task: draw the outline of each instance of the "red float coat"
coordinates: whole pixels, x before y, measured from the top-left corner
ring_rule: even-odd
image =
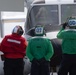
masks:
[[[23,58],[25,56],[26,52],[27,42],[25,38],[16,34],[12,34],[10,35],[6,35],[2,41],[1,44],[1,50],[4,54],[4,57],[9,58],[15,58],[13,59],[18,58]]]

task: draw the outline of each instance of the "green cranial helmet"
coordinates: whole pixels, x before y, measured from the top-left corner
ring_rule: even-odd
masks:
[[[35,35],[38,36],[43,36],[45,34],[44,29],[44,27],[40,25],[37,25],[35,28]]]

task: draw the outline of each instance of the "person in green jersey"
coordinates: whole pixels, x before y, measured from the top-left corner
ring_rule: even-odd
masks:
[[[71,18],[68,20],[69,21],[63,24],[61,29],[57,35],[57,38],[62,39],[62,60],[59,68],[58,75],[68,75],[69,72],[69,75],[76,75],[76,19],[75,18]],[[67,27],[69,29],[64,29]]]
[[[50,63],[49,62],[52,57],[54,53],[53,47],[51,42],[48,38],[44,37],[43,36],[44,34],[44,30],[43,26],[39,25],[38,24],[35,28],[34,33],[35,31],[35,37],[32,37],[29,41],[26,51],[26,56],[30,59],[31,63],[31,75],[50,75]]]

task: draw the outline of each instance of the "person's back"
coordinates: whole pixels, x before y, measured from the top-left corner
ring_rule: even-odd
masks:
[[[62,60],[58,73],[58,75],[67,75],[69,71],[69,74],[71,75],[75,75],[76,73],[76,19],[69,19],[68,23],[64,23],[62,27],[62,28],[57,35],[57,38],[62,39]],[[69,29],[65,30],[66,25],[67,27],[68,25]]]
[[[49,64],[50,59],[53,55],[54,52],[53,49],[51,42],[48,38],[43,37],[44,34],[43,29],[42,27],[38,26],[39,27],[35,28],[35,32],[36,36],[30,39],[26,50],[26,54],[32,63],[31,68],[31,75],[50,75]]]
[[[46,58],[46,60],[50,61],[49,60],[50,60],[50,56],[48,60],[47,58],[47,56],[48,56],[47,54],[48,52],[51,56],[52,58],[52,52],[50,46],[53,47],[50,45],[51,41],[50,40],[44,37],[34,37],[32,38],[31,38],[29,42],[31,50],[33,54],[34,58],[39,59],[40,59],[44,57]],[[29,52],[27,52],[27,55],[29,55]],[[45,55],[47,55],[46,57]]]
[[[76,29],[68,29],[66,30],[62,29],[61,31],[57,36],[58,38],[63,39],[62,44],[62,49],[63,53],[70,54],[76,54]]]
[[[4,60],[4,74],[7,75],[23,75],[24,63],[23,59],[25,55],[27,44],[27,42],[25,38],[23,36],[22,38],[23,30],[21,26],[17,26],[13,29],[12,34],[8,35],[6,35],[3,39],[1,43],[1,50],[4,54],[5,59]]]
[[[25,51],[27,44],[25,41],[25,39],[23,37],[19,36],[16,34],[12,34],[10,35],[6,35],[4,39],[1,44],[2,52],[3,52],[5,57],[8,58],[23,58],[25,55]]]

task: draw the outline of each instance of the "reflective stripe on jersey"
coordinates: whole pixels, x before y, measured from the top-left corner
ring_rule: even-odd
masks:
[[[13,42],[19,44],[22,42],[20,41],[11,39],[7,39],[8,42]]]

